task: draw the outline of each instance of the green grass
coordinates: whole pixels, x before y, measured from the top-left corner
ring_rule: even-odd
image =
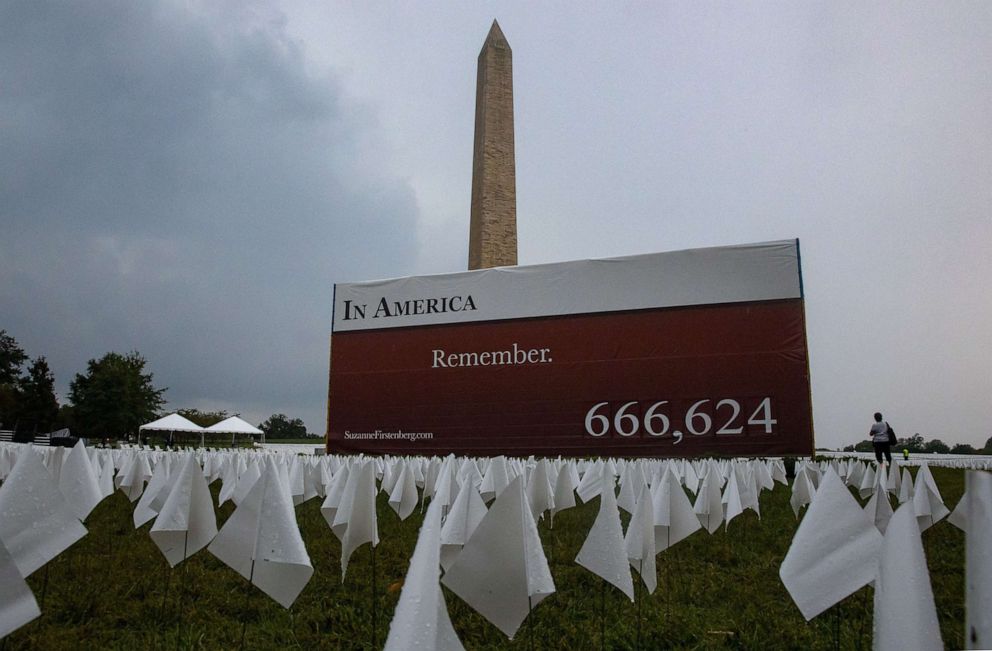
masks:
[[[298,521],[316,573],[291,609],[286,611],[204,550],[171,571],[148,535],[149,524],[136,531],[131,522],[132,505],[120,491],[100,504],[86,521],[90,534],[29,578],[44,615],[7,637],[3,649],[226,649],[243,647],[254,649],[372,649],[372,582],[369,545],[356,550],[343,583],[340,572],[340,547],[320,513],[319,497],[297,507]],[[466,649],[725,649],[834,649],[854,649],[871,649],[872,589],[865,588],[807,624],[779,580],[778,571],[798,524],[788,503],[790,489],[777,484],[774,491],[761,493],[762,519],[749,511],[712,536],[701,531],[658,556],[658,590],[651,596],[638,583],[638,604],[573,562],[598,510],[599,500],[559,513],[551,530],[544,521],[538,525],[558,591],[539,604],[512,642],[454,595],[445,591],[450,618]],[[923,533],[943,639],[949,648],[963,647],[963,533],[944,521]],[[378,509],[381,544],[376,548],[377,649],[383,645],[422,519],[419,511],[402,523],[380,495]],[[933,472],[948,507],[954,508],[963,491],[963,471],[934,468]],[[230,502],[218,511],[218,526],[234,511]]]

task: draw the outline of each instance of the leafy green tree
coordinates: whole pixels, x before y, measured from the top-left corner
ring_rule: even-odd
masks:
[[[934,439],[927,442],[924,446],[923,451],[929,453],[950,453],[950,447],[945,443],[939,439]]]
[[[18,344],[15,339],[4,330],[0,330],[0,426],[13,427],[17,418],[16,413],[19,401],[20,384],[23,372],[23,364],[28,358],[24,351]]]
[[[283,414],[274,414],[257,427],[264,432],[267,440],[282,439],[306,438],[308,435],[304,422],[298,418],[291,419],[287,416]]]
[[[969,444],[956,444],[950,449],[950,453],[955,454],[976,454],[979,452],[974,447]]]
[[[70,385],[69,398],[73,405],[73,416],[79,435],[94,437],[115,437],[137,433],[139,425],[154,419],[164,402],[162,395],[166,389],[156,389],[152,382],[152,374],[145,372],[146,361],[136,350],[124,355],[113,352],[108,353],[98,360],[90,359],[86,374],[77,374]]]
[[[864,441],[860,441],[854,446],[854,450],[858,452],[872,452],[874,448],[871,440],[865,440]]]
[[[906,449],[910,452],[926,452],[925,448],[926,444],[922,436],[918,432],[913,436],[905,439],[899,438],[896,447],[898,450]]]
[[[23,378],[20,384],[19,398],[17,413],[19,419],[33,422],[41,432],[50,430],[57,419],[59,411],[59,405],[55,394],[54,377],[48,365],[45,357],[41,356],[34,360],[28,370],[27,376]]]
[[[186,418],[196,424],[202,427],[208,427],[224,420],[231,416],[224,410],[214,412],[208,411],[203,411],[193,408],[176,410],[178,414]]]
[[[27,361],[28,357],[12,336],[8,335],[5,330],[0,330],[0,385],[5,384],[16,384],[21,377],[23,364]]]
[[[992,436],[986,442],[982,451],[983,454],[987,454],[992,455]]]

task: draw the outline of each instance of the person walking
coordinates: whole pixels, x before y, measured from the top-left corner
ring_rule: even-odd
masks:
[[[879,465],[883,465],[883,453],[886,460],[886,465],[891,465],[892,460],[891,453],[891,444],[889,434],[889,427],[888,423],[884,421],[881,413],[877,412],[874,415],[875,422],[871,425],[868,435],[872,440],[874,450],[877,461]]]

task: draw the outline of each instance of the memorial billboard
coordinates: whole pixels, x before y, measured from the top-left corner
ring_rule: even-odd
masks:
[[[803,293],[798,239],[773,242],[425,276],[335,285],[331,343],[327,439],[328,451],[407,454],[687,456],[810,455],[814,449]]]

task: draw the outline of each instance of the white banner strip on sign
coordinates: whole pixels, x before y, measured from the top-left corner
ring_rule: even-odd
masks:
[[[567,315],[684,306],[802,298],[798,240],[781,241],[527,266],[504,267],[445,274],[335,285],[333,332]]]

